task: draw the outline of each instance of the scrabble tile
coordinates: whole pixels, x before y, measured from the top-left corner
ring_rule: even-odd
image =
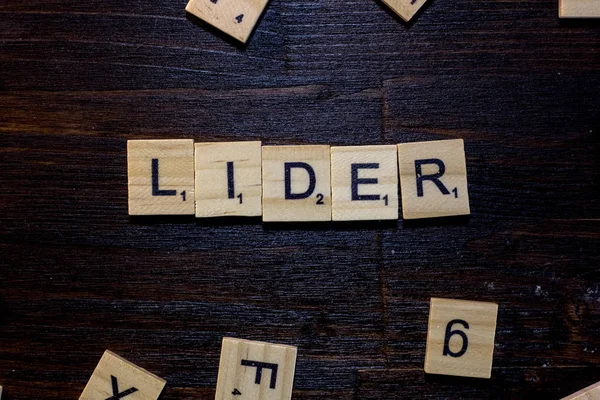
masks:
[[[562,400],[600,400],[600,382],[598,382],[581,390],[568,396],[563,398]]]
[[[215,400],[235,399],[242,400],[287,400],[291,399],[294,378],[297,351],[297,347],[231,338],[223,338]]]
[[[425,362],[425,373],[482,378],[490,378],[492,365],[498,305],[493,303],[435,298],[431,298]]]
[[[109,400],[125,398],[128,400],[157,400],[167,381],[143,369],[124,359],[112,352],[107,350],[103,355],[92,375],[79,399],[80,400]]]
[[[2,386],[0,386],[0,399],[2,396]]]
[[[398,219],[398,189],[397,148],[393,145],[379,145],[375,146],[363,146],[331,147],[332,203],[332,220],[337,221]]]
[[[559,0],[559,18],[600,18],[600,0]]]
[[[262,216],[262,208],[261,142],[257,141],[243,142],[195,143],[195,187],[196,217],[241,216]]]
[[[259,18],[268,3],[268,0],[189,0],[185,10],[229,35],[244,43],[247,41]]]
[[[313,221],[331,221],[330,164],[330,145],[307,145],[305,146],[263,146],[262,151],[263,191],[263,221],[270,222]]]
[[[462,139],[398,144],[398,155],[403,219],[412,219],[464,215],[470,214],[470,210],[467,183],[464,143]]]
[[[128,140],[128,151],[129,215],[194,215],[194,145],[193,140]]]
[[[425,4],[427,0],[382,0],[388,6],[406,22],[410,21],[420,8]]]

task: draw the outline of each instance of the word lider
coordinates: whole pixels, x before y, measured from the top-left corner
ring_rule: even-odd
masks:
[[[177,140],[128,140],[129,215],[194,215],[198,218],[230,216],[261,216],[264,222],[381,220],[399,219],[399,185],[401,189],[402,213],[404,219],[429,218],[470,214],[463,139],[409,143],[393,145],[355,146],[303,145],[299,146],[262,146],[260,141],[208,143],[195,143],[190,139]]]

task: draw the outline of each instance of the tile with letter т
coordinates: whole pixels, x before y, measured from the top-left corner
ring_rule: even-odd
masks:
[[[284,345],[224,337],[223,340],[219,367],[215,400],[235,399],[242,400],[291,400],[294,377],[297,351],[296,347]]]
[[[330,145],[305,145],[303,146],[263,146],[262,151],[263,198],[263,221],[271,222],[331,221],[330,157]]]
[[[600,18],[600,0],[559,0],[559,18]]]
[[[469,197],[468,193],[464,144],[463,139],[434,141],[398,144],[398,155],[403,219],[413,219],[465,215],[470,214]]]
[[[227,34],[244,43],[247,41],[259,18],[267,5],[268,0],[189,0],[185,10]]]
[[[436,298],[431,298],[424,370],[426,373],[481,378],[490,378],[492,366],[498,305],[494,303]]]
[[[332,220],[337,221],[368,220],[381,220],[398,219],[398,188],[397,149],[395,145],[376,145],[372,146],[344,146],[331,148],[332,204]]]
[[[256,141],[240,142],[195,143],[195,192],[196,218],[227,216],[262,216],[261,141]]]
[[[596,382],[598,383],[593,384],[562,399],[563,400],[600,400],[600,382]]]
[[[139,367],[108,350],[103,355],[92,375],[79,399],[80,400],[113,400],[117,399],[134,400],[157,400],[166,383],[165,380]]]
[[[127,144],[129,215],[194,215],[194,204],[194,142],[190,138],[180,140],[129,140]]]
[[[406,22],[410,21],[413,17],[418,11],[428,0],[383,0],[383,2],[395,12],[399,16]]]

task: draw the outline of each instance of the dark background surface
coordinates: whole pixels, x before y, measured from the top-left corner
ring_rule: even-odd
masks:
[[[184,12],[185,1],[13,0],[0,2],[0,249],[0,381],[7,399],[77,399],[104,350],[109,349],[168,380],[162,399],[210,399],[214,397],[221,337],[232,336],[295,345],[299,347],[294,399],[530,398],[543,394],[554,400],[600,380],[599,168],[600,20],[568,21],[557,19],[558,0],[432,0],[410,25],[373,0],[272,1],[247,46],[238,45]],[[191,138],[201,141],[261,139],[265,144],[392,144],[411,141],[458,138],[465,139],[472,215],[469,219],[382,223],[261,225],[260,220],[195,220],[191,218],[128,218],[127,209],[126,139]],[[499,312],[492,380],[424,376],[423,369],[429,300],[432,296],[498,302]]]

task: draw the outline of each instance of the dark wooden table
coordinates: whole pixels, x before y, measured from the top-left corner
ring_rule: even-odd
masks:
[[[184,12],[185,1],[13,0],[0,2],[0,216],[0,380],[6,399],[77,399],[103,352],[108,348],[168,380],[162,399],[213,399],[222,336],[231,336],[296,345],[299,349],[294,399],[558,398],[600,380],[600,207],[599,196],[600,20],[568,21],[557,19],[557,0],[432,0],[411,24],[404,23],[380,3],[370,0],[272,1],[247,47],[237,44]],[[266,144],[382,144],[450,138],[465,139],[472,215],[468,218],[418,222],[264,225],[258,220],[195,220],[191,218],[128,218],[127,209],[126,139],[191,138],[201,141],[261,140]],[[423,369],[429,300],[432,296],[496,302],[500,305],[492,380],[424,376]]]

